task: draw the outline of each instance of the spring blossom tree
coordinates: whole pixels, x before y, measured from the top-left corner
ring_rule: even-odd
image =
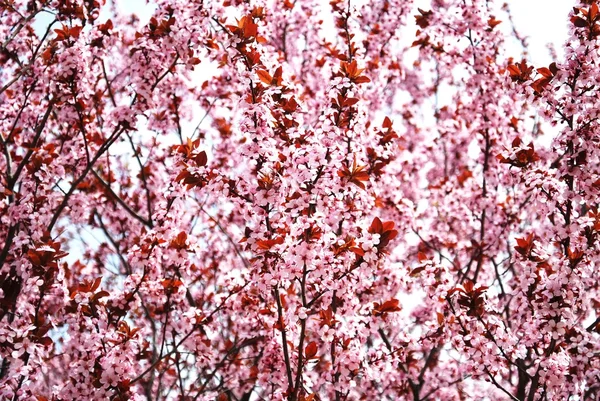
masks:
[[[493,0],[432,0],[427,8],[410,0],[351,1],[347,0],[157,0],[150,20],[140,20],[106,0],[0,0],[0,399],[9,400],[65,401],[70,400],[284,400],[288,401],[347,400],[596,400],[600,395],[600,250],[600,11],[596,0],[579,0],[564,19],[570,30],[564,53],[549,65],[534,65],[507,7]],[[508,51],[507,42],[517,40],[524,44],[521,52]]]

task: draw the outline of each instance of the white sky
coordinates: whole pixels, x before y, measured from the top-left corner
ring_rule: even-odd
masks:
[[[559,55],[562,55],[562,48],[567,38],[568,32],[568,13],[571,8],[576,5],[575,0],[507,0],[510,8],[516,28],[523,35],[529,37],[529,52],[534,65],[546,65],[553,61],[547,49],[547,43],[553,43]],[[516,53],[520,49],[516,47]]]

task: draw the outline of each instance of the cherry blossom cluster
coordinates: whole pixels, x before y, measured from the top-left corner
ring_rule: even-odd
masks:
[[[276,0],[154,0],[148,19],[123,11],[120,1],[0,0],[0,398],[10,400],[292,400],[593,400],[600,397],[600,282],[596,267],[600,226],[600,145],[597,92],[600,81],[600,10],[596,0],[581,0],[565,19],[570,28],[564,56],[543,67],[506,49],[509,39],[526,45],[503,2],[488,0],[432,0],[429,5],[405,0],[356,1]]]

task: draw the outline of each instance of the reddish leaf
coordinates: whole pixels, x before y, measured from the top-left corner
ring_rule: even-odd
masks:
[[[488,26],[492,29],[494,28],[502,22],[502,21],[494,19],[496,18],[494,17],[493,16],[488,19]]]
[[[267,71],[263,70],[259,70],[258,69],[257,74],[262,82],[268,85],[270,85],[273,78]]]
[[[344,167],[338,171],[338,176],[342,178],[346,178],[349,182],[354,184],[363,190],[367,188],[364,183],[369,181],[369,175],[366,170],[366,166],[358,166],[355,157],[351,168]]]
[[[90,303],[94,303],[101,299],[101,298],[109,296],[111,294],[107,291],[98,291],[100,292],[96,293],[91,297],[90,298]]]
[[[467,293],[469,293],[473,292],[474,284],[471,280],[467,280],[463,283],[463,287]]]
[[[399,305],[399,300],[395,299],[391,299],[386,301],[382,304],[376,302],[374,303],[373,316],[380,316],[384,314],[401,311],[401,307]]]
[[[553,76],[554,75],[549,69],[545,67],[540,67],[542,68],[538,68],[537,71],[539,73],[545,77],[548,78]]]
[[[589,10],[588,15],[589,20],[594,21],[597,19],[599,10],[598,5],[594,2],[593,2]]]
[[[389,117],[386,116],[384,119],[382,126],[382,128],[388,128],[386,129],[392,128],[392,122]]]
[[[422,29],[423,29],[429,26],[429,17],[434,13],[431,11],[425,11],[419,8],[418,9],[418,13],[419,11],[420,15],[415,15],[416,24]]]
[[[421,272],[425,270],[426,266],[421,266],[412,270],[409,274],[411,277],[415,277],[419,275]]]
[[[305,348],[305,357],[308,359],[312,359],[316,356],[318,349],[316,342],[309,342]]]
[[[187,239],[187,234],[185,231],[181,231],[171,242],[170,245],[172,248],[179,249],[186,249],[187,247],[186,243]]]
[[[368,230],[369,233],[381,233],[383,230],[383,225],[381,221],[378,217],[375,217],[372,222]]]
[[[533,244],[534,237],[533,232],[526,237],[524,238],[516,238],[517,246],[514,247],[515,250],[524,257],[527,258],[529,257],[533,248],[534,242]]]
[[[526,62],[527,61],[523,60],[519,63],[515,64],[509,64],[507,67],[510,76],[513,81],[524,82],[530,79],[533,68],[532,66],[527,66]]]
[[[370,79],[363,75],[359,75],[365,70],[358,68],[356,60],[354,60],[350,62],[342,61],[341,63],[341,67],[340,71],[343,76],[349,78],[353,82],[357,84],[363,83],[370,82]]]
[[[588,26],[588,22],[584,19],[580,17],[576,16],[572,16],[574,17],[571,17],[571,21],[576,27],[583,28]]]
[[[281,244],[285,243],[284,242],[284,238],[285,237],[282,236],[272,239],[257,240],[256,243],[258,249],[263,250],[270,250],[273,246]]]

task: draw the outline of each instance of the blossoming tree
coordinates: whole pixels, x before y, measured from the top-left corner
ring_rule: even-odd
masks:
[[[507,8],[492,0],[433,0],[426,9],[407,0],[354,1],[280,0],[158,0],[152,19],[144,22],[104,0],[0,0],[0,398],[8,400],[186,400],[596,400],[600,395],[600,310],[598,234],[600,230],[600,11],[595,0],[581,0],[565,19],[571,29],[564,56],[548,66],[533,65],[525,56],[506,51],[506,40],[520,39]]]

